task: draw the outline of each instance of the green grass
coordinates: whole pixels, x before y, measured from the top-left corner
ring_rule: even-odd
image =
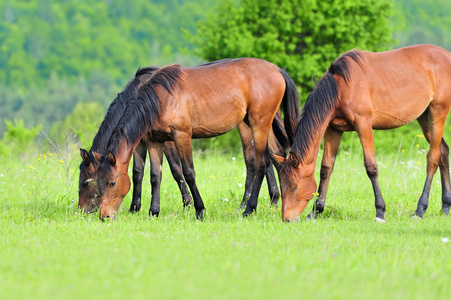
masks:
[[[163,171],[162,196],[160,218],[148,220],[150,191],[148,173],[145,179],[142,211],[134,215],[127,213],[131,198],[127,195],[115,222],[100,222],[96,215],[84,216],[77,212],[78,156],[71,158],[72,164],[58,162],[56,156],[36,157],[19,162],[0,158],[0,299],[92,299],[101,297],[116,299],[132,298],[137,299],[297,299],[304,298],[327,299],[447,299],[451,292],[451,243],[444,243],[441,238],[451,238],[451,218],[440,215],[441,197],[438,172],[435,177],[428,211],[422,221],[411,218],[425,179],[425,150],[412,146],[391,155],[378,156],[381,186],[387,205],[386,224],[373,223],[375,212],[372,188],[363,166],[361,151],[356,144],[349,152],[340,151],[331,180],[325,213],[316,221],[304,221],[294,224],[281,222],[280,209],[270,207],[266,185],[262,187],[257,214],[243,219],[239,206],[244,187],[244,167],[242,156],[210,153],[196,153],[195,160],[198,185],[207,209],[204,222],[196,221],[193,208],[183,212],[181,197],[166,164]],[[302,217],[311,210],[310,203]]]

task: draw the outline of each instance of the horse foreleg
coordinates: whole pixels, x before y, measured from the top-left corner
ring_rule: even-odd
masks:
[[[449,160],[449,148],[444,139],[442,138],[440,145],[440,154],[439,165],[441,178],[442,196],[442,211],[445,215],[449,215],[449,209],[451,205],[451,188],[450,183]],[[428,111],[427,111],[417,119],[418,122],[422,128],[425,137],[430,145],[431,140],[431,136],[429,128],[428,117]],[[422,207],[419,208],[425,211],[424,203],[422,203]],[[415,213],[414,216],[420,216]]]
[[[184,176],[186,181],[189,187],[194,201],[194,205],[196,212],[196,216],[198,220],[203,220],[203,212],[205,209],[204,204],[201,197],[196,184],[195,177],[195,172],[193,163],[191,135],[187,133],[179,132],[174,132],[173,136],[176,147],[179,154]]]
[[[172,175],[174,179],[177,183],[182,196],[182,200],[184,208],[189,205],[192,199],[187,186],[184,180],[183,175],[182,167],[180,162],[180,158],[174,143],[170,141],[164,143],[163,151],[167,159]]]
[[[325,133],[324,138],[324,147],[323,158],[321,164],[320,177],[320,181],[318,191],[318,196],[313,207],[311,213],[307,217],[307,219],[316,219],[316,217],[324,211],[327,192],[331,174],[332,174],[336,157],[343,132],[335,129],[331,127],[328,127]]]
[[[132,213],[139,212],[141,207],[142,182],[144,175],[144,171],[147,151],[146,146],[144,141],[141,141],[136,148],[133,154],[133,195],[131,205],[129,211]]]
[[[151,206],[150,204],[149,216],[156,216],[158,217],[160,209],[160,191],[162,172],[163,150],[163,143],[148,141],[147,143],[150,160],[151,170],[151,178],[150,180],[152,189]]]
[[[244,193],[240,207],[243,208],[245,207],[251,195],[252,185],[255,171],[254,166],[254,151],[252,143],[252,137],[250,129],[244,122],[241,122],[237,128],[239,132],[243,149],[243,155],[245,163],[246,171],[245,189]]]
[[[371,120],[368,118],[361,118],[357,120],[356,117],[355,127],[360,139],[362,146],[364,154],[364,164],[367,174],[371,181],[375,198],[376,216],[375,221],[380,222],[385,222],[384,215],[386,206],[384,201],[382,195],[380,187],[378,180],[378,170],[376,160],[375,158],[374,141]]]

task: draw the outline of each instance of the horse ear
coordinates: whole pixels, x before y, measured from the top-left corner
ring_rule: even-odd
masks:
[[[110,151],[108,154],[108,159],[111,165],[114,166],[116,163],[116,159],[113,153]]]
[[[275,154],[271,153],[271,156],[276,163],[282,165],[286,162],[286,158],[281,156],[279,156]]]
[[[100,162],[101,158],[101,155],[98,153],[94,151],[92,151],[92,153],[97,162]]]
[[[80,154],[83,160],[87,166],[89,165],[91,161],[90,160],[88,152],[84,149],[80,148]]]
[[[294,153],[290,152],[289,155],[289,159],[292,163],[295,168],[297,169],[299,166],[299,161],[297,157]]]

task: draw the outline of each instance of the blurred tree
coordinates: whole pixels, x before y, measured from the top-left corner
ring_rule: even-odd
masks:
[[[194,52],[206,60],[215,60],[223,58],[248,56],[261,58],[270,61],[287,70],[301,89],[301,93],[308,93],[313,89],[312,77],[319,78],[327,69],[330,64],[343,52],[356,48],[373,51],[386,49],[386,45],[390,42],[392,33],[389,21],[391,14],[392,0],[332,0],[328,1],[310,0],[292,0],[288,1],[272,0],[263,1],[257,0],[243,0],[238,2],[233,0],[224,0],[219,2],[214,12],[209,14],[205,21],[199,21],[197,35],[189,37],[199,46]]]

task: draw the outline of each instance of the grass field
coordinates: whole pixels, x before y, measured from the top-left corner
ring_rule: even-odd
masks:
[[[330,186],[325,213],[316,221],[302,221],[298,223],[282,223],[280,209],[270,206],[265,184],[262,189],[257,214],[243,219],[239,206],[244,188],[244,166],[242,156],[212,153],[196,153],[195,160],[198,185],[207,209],[204,222],[194,220],[194,209],[183,211],[180,195],[165,163],[163,174],[161,211],[158,219],[148,219],[150,188],[146,182],[143,194],[143,211],[132,216],[127,211],[132,197],[127,196],[115,222],[100,222],[96,215],[84,216],[77,211],[78,155],[65,162],[48,153],[18,162],[0,157],[0,299],[92,299],[101,297],[111,299],[267,299],[448,299],[451,292],[451,244],[442,238],[451,238],[451,218],[440,215],[441,195],[438,172],[435,177],[429,208],[423,221],[411,218],[424,182],[425,170],[425,150],[412,145],[393,154],[378,156],[381,186],[387,205],[386,224],[374,223],[375,209],[371,185],[363,168],[361,150],[357,147],[339,153]],[[301,218],[311,209],[311,203]]]

